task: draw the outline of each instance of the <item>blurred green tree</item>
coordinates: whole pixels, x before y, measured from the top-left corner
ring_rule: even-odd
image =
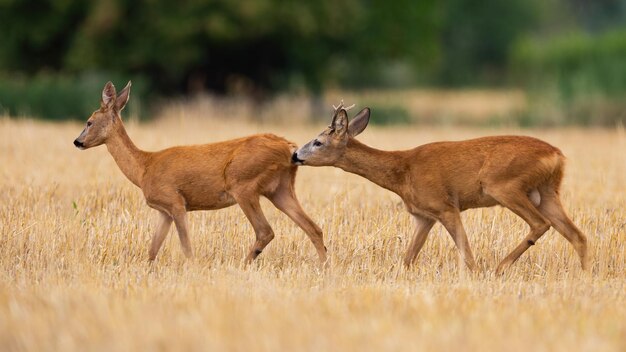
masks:
[[[254,88],[273,89],[300,83],[315,91],[319,90],[325,81],[332,78],[331,63],[341,61],[351,67],[351,72],[371,71],[374,64],[388,59],[405,60],[414,64],[431,61],[436,35],[432,21],[433,0],[414,5],[408,0],[394,2],[346,0],[330,2],[323,1],[243,0],[184,1],[144,0],[139,1],[117,0],[84,1],[80,0],[34,0],[27,2],[5,0],[0,3],[0,33],[4,39],[0,44],[0,70],[32,74],[42,70],[60,71],[72,73],[97,70],[145,75],[164,93],[210,89],[220,91]]]
[[[441,60],[438,66],[437,76],[439,83],[447,86],[497,84],[504,84],[507,78],[506,71],[510,47],[537,22],[537,9],[536,2],[532,0],[510,0],[506,1],[494,0],[449,0],[441,3],[441,17],[442,24],[441,41],[442,51]]]
[[[521,67],[534,71],[533,77],[540,77],[544,65],[540,58],[554,56],[542,48],[541,40],[568,31],[594,36],[623,25],[626,18],[626,0],[507,0],[449,0],[444,2],[433,0],[339,0],[333,1],[239,0],[30,0],[0,0],[0,109],[13,113],[38,104],[58,115],[81,115],[83,111],[66,111],[62,102],[96,90],[100,77],[125,77],[140,82],[154,94],[170,95],[207,90],[225,93],[242,93],[261,97],[269,91],[305,89],[316,94],[326,87],[399,87],[426,84],[447,87],[477,85],[505,85],[521,81],[519,72],[510,68]],[[585,69],[585,80],[601,86],[609,81],[615,96],[621,94],[622,85],[615,83],[613,69]],[[59,87],[54,101],[47,101],[45,91]],[[572,58],[586,68],[589,54]],[[606,40],[607,47],[622,42],[618,39]],[[544,77],[562,77],[554,73]],[[622,67],[612,58],[615,67]]]

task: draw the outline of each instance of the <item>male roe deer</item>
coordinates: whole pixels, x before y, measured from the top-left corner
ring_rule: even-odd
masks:
[[[174,147],[156,152],[146,152],[137,148],[126,133],[120,114],[129,99],[131,81],[117,96],[113,83],[107,82],[103,89],[100,108],[89,117],[85,128],[73,144],[82,150],[104,144],[125,176],[143,191],[147,204],[161,213],[161,222],[153,236],[148,259],[154,260],[170,228],[172,221],[175,223],[184,254],[189,258],[193,254],[188,236],[186,211],[219,209],[238,204],[254,228],[256,239],[246,259],[248,263],[257,257],[273,238],[274,234],[263,213],[259,201],[261,195],[266,197],[280,210],[290,217],[310,238],[322,263],[326,261],[326,251],[321,230],[303,211],[295,195],[294,185],[297,168],[289,159],[296,147],[293,143],[271,134],[261,134],[210,144]]]
[[[413,263],[422,247],[435,221],[440,221],[450,234],[468,267],[473,271],[476,266],[459,213],[467,209],[500,205],[509,209],[522,218],[530,227],[530,231],[524,240],[498,265],[497,274],[501,273],[512,264],[552,226],[572,244],[580,257],[582,268],[587,269],[587,238],[572,222],[565,213],[559,198],[559,189],[563,175],[564,157],[560,150],[543,141],[534,138],[521,136],[495,136],[455,142],[441,142],[426,144],[407,151],[381,151],[362,144],[354,138],[364,130],[369,122],[370,110],[366,107],[349,123],[346,110],[341,105],[335,110],[331,125],[314,139],[296,151],[292,156],[292,161],[299,165],[324,166],[336,166],[348,172],[357,174],[399,195],[416,221],[414,236],[404,259],[407,266]]]

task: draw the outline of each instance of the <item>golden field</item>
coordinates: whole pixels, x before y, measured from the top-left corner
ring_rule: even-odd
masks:
[[[148,246],[158,215],[145,204],[141,191],[124,178],[104,146],[80,152],[72,144],[84,126],[78,123],[58,124],[0,118],[0,350],[118,351],[141,350],[323,351],[328,350],[361,351],[469,350],[544,351],[625,351],[626,345],[626,133],[623,128],[599,129],[504,130],[443,127],[369,127],[358,139],[380,149],[402,149],[437,140],[454,140],[493,134],[522,133],[539,137],[561,148],[568,158],[562,200],[572,219],[589,238],[592,271],[582,272],[572,245],[552,229],[500,278],[493,274],[498,262],[526,236],[527,224],[504,208],[469,210],[462,217],[481,272],[469,275],[459,263],[453,242],[440,224],[434,227],[414,267],[406,269],[401,261],[414,227],[397,196],[361,178],[333,168],[300,167],[297,182],[298,196],[305,210],[323,229],[330,257],[328,266],[320,271],[314,248],[303,232],[265,200],[262,205],[277,236],[255,263],[245,268],[242,262],[255,235],[238,206],[216,211],[190,213],[189,224],[195,259],[185,260],[174,227],[154,264],[147,263]],[[162,118],[146,124],[126,123],[129,134],[140,148],[154,150],[177,144],[205,143],[261,132],[274,132],[301,145],[315,136],[324,126],[298,123],[259,124],[238,120],[200,118],[203,112],[172,108]]]

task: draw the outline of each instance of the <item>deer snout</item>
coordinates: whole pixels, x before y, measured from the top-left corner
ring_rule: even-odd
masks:
[[[291,160],[293,164],[299,165],[303,165],[304,161],[304,160],[298,158],[297,153],[297,151],[293,153],[292,156]]]
[[[73,142],[76,147],[80,149],[85,149],[84,146],[83,142],[81,142],[77,139],[75,139],[74,142]]]

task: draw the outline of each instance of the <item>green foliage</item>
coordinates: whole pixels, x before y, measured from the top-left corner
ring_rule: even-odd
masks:
[[[513,51],[513,67],[516,80],[527,86],[532,96],[531,114],[539,115],[535,118],[543,119],[553,123],[612,124],[625,121],[626,102],[623,98],[626,94],[626,65],[624,64],[626,56],[626,28],[609,31],[596,35],[577,32],[544,40],[526,40],[519,43]],[[557,104],[558,109],[545,109],[551,104]]]
[[[43,70],[53,70],[64,67],[64,56],[72,44],[72,40],[76,26],[85,15],[85,1],[51,0],[28,1],[12,0],[2,0],[0,4],[0,55],[0,70],[5,72],[18,71],[29,74],[34,74]]]
[[[220,93],[246,94],[256,99],[278,90],[307,91],[317,95],[326,87],[359,88],[395,88],[428,85],[448,87],[522,84],[529,88],[533,107],[520,121],[608,123],[624,118],[622,97],[626,86],[624,58],[626,30],[610,30],[626,21],[626,2],[619,0],[578,1],[502,0],[395,0],[286,1],[282,0],[201,0],[174,1],[162,0],[0,0],[0,107],[12,114],[33,114],[50,118],[81,117],[93,109],[93,100],[103,83],[111,79],[123,83],[129,78],[140,77],[153,96],[185,94],[208,90]],[[564,30],[574,33],[563,37]],[[108,72],[109,76],[92,72]]]
[[[436,1],[421,1],[403,0],[393,1],[376,0],[372,1],[362,1],[360,12],[356,18],[346,16],[345,20],[356,25],[354,33],[340,44],[332,55],[327,80],[334,84],[353,88],[374,87],[397,87],[413,85],[418,82],[424,82],[432,79],[432,71],[436,64],[440,49],[438,38],[440,30],[439,8]]]
[[[389,105],[390,106],[384,105],[386,106],[372,106],[370,109],[376,113],[370,119],[370,123],[376,125],[391,125],[406,124],[410,124],[412,121],[410,114],[405,108],[401,106]]]
[[[0,42],[0,70],[36,73],[42,68],[73,73],[94,70],[145,75],[161,93],[185,92],[209,88],[220,91],[287,88],[296,81],[318,92],[324,83],[334,80],[331,62],[343,62],[354,68],[353,74],[359,73],[386,59],[394,59],[420,63],[427,60],[436,35],[429,20],[433,12],[433,0],[414,5],[408,0],[394,2],[357,0],[288,2],[277,0],[184,1],[176,2],[161,0],[125,1],[35,0],[30,2],[8,1],[0,2],[0,37],[8,39]],[[41,9],[33,14],[32,8]]]
[[[449,0],[441,2],[441,26],[440,41],[441,51],[436,76],[436,82],[448,86],[463,86],[481,84],[503,84],[506,80],[505,74],[508,62],[508,54],[511,44],[530,30],[537,21],[538,0],[509,0],[505,1],[495,0],[476,1],[468,0]]]
[[[379,85],[411,85],[417,82],[463,83],[486,75],[485,70],[504,69],[509,45],[532,21],[533,1],[513,0],[503,3],[498,0],[473,1],[458,0],[442,3],[434,0],[414,1],[355,0],[286,2],[281,0],[215,0],[211,1],[121,0],[99,1],[69,0],[35,0],[27,2],[5,0],[0,3],[0,71],[36,74],[42,70],[75,73],[86,71],[104,71],[147,76],[161,93],[185,92],[204,89],[222,91],[291,88],[302,85],[315,92],[327,84],[357,87]]]
[[[90,116],[93,111],[99,108],[99,99],[105,82],[112,79],[121,89],[127,82],[116,75],[94,74],[87,74],[76,76],[47,74],[43,73],[30,78],[0,76],[0,112],[15,116],[33,116],[56,120],[71,119],[85,119]],[[142,79],[134,79],[132,92],[133,100],[128,109],[127,116],[138,116],[140,111],[142,98],[146,97],[146,85]]]

